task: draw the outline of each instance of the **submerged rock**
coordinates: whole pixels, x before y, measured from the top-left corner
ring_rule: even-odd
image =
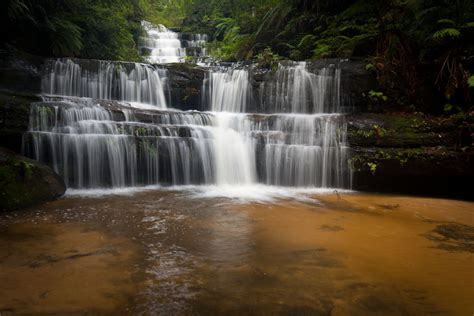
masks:
[[[45,201],[52,200],[59,197],[65,193],[66,187],[63,180],[50,168],[35,161],[19,155],[4,148],[0,148],[0,211],[14,210],[34,205]]]

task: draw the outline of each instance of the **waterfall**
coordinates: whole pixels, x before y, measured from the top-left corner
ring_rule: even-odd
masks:
[[[216,158],[216,183],[219,185],[248,185],[256,182],[255,154],[254,143],[253,139],[247,135],[243,135],[231,125],[233,120],[236,116],[229,113],[215,113],[218,128],[214,130]]]
[[[146,59],[151,64],[174,63],[184,62],[186,56],[200,57],[206,55],[206,51],[205,46],[207,42],[207,35],[201,34],[184,34],[172,31],[161,25],[156,26],[146,21],[142,21],[142,25],[145,30],[145,36],[140,37],[140,49],[144,55],[147,55]]]
[[[213,118],[205,113],[190,113],[163,111],[158,113],[143,111],[139,113],[142,121],[138,120],[131,121],[127,119],[129,109],[117,103],[113,110],[105,109],[91,99],[70,98],[58,100],[45,98],[45,101],[32,104],[30,119],[30,130],[28,134],[25,150],[29,156],[51,165],[65,180],[68,186],[77,188],[118,187],[164,183],[171,184],[191,184],[210,183],[215,178],[212,162],[214,158],[214,150],[211,145],[210,134],[204,127],[213,124]],[[145,123],[153,119],[154,123]]]
[[[210,102],[212,111],[236,112],[240,113],[246,111],[247,103],[249,102],[250,92],[250,87],[247,70],[237,69],[228,69],[224,68],[223,70],[213,71],[211,69],[209,76],[209,90]]]
[[[305,62],[300,62],[295,64],[287,65],[280,64],[276,73],[276,80],[262,82],[260,89],[260,101],[262,108],[277,112],[302,113],[337,113],[340,108],[340,78],[341,70],[334,66],[318,69],[316,73],[309,72]]]
[[[51,165],[65,180],[69,188],[123,187],[161,184],[166,185],[187,185],[248,186],[256,184],[301,187],[350,187],[350,172],[344,115],[335,113],[340,106],[340,70],[334,65],[310,71],[304,63],[286,64],[256,79],[251,68],[211,68],[204,87],[209,112],[181,111],[166,108],[163,87],[168,85],[166,70],[143,64],[58,59],[47,64],[43,80],[43,101],[31,104],[30,127],[24,139],[24,154]],[[139,107],[134,102],[146,102],[155,106]],[[258,113],[248,113],[251,109]]]
[[[167,71],[163,69],[153,67],[149,65],[137,63],[117,63],[106,61],[93,61],[89,62],[82,60],[59,59],[48,62],[46,66],[45,74],[42,81],[42,88],[44,93],[54,95],[86,97],[98,99],[127,101],[150,104],[163,109],[167,107],[164,92],[164,88],[167,82]]]

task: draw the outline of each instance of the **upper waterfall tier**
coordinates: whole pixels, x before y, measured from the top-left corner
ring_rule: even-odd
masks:
[[[161,63],[175,63],[184,62],[186,56],[200,57],[206,54],[205,46],[207,42],[207,35],[203,34],[185,34],[171,31],[162,25],[154,25],[143,20],[142,24],[145,30],[146,35],[140,38],[140,49],[142,53],[147,56],[147,61],[152,64]]]
[[[266,73],[263,80],[257,81],[251,76],[254,76],[252,66],[244,68],[217,67],[210,70],[203,90],[206,92],[207,101],[212,111],[235,112],[239,113],[250,112],[279,113],[338,113],[341,109],[341,70],[334,64],[317,69],[311,72],[304,61],[299,63],[279,64],[277,70]]]
[[[42,87],[43,93],[55,95],[86,97],[98,99],[117,100],[151,104],[163,109],[167,107],[164,92],[164,87],[167,83],[167,71],[150,65],[135,63],[121,63],[105,61],[94,61],[65,59],[49,60],[45,66],[45,73],[42,80]]]

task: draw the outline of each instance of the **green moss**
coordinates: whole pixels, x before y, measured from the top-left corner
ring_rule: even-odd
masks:
[[[16,209],[33,204],[39,200],[41,200],[44,194],[43,190],[40,187],[33,190],[29,184],[29,181],[34,177],[36,172],[38,171],[34,164],[25,161],[13,159],[9,159],[7,162],[0,165],[0,209],[7,210]]]
[[[453,148],[439,146],[437,147],[402,148],[373,149],[362,152],[357,152],[353,154],[350,161],[353,169],[356,171],[370,171],[373,175],[377,169],[381,168],[388,163],[398,163],[400,167],[404,167],[408,165],[435,165],[441,163],[447,162],[459,155]]]

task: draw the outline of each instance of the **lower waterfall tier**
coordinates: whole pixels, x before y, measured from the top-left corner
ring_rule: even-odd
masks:
[[[334,187],[343,188],[350,187],[350,170],[345,137],[346,127],[343,114],[274,114],[268,115],[239,113],[156,110],[139,110],[126,103],[112,102],[105,106],[91,99],[77,98],[50,98],[32,105],[30,120],[30,130],[24,138],[24,151],[30,156],[53,167],[65,180],[68,187],[81,188],[116,187],[159,184],[170,185],[194,184],[245,185],[257,183],[286,186]]]

